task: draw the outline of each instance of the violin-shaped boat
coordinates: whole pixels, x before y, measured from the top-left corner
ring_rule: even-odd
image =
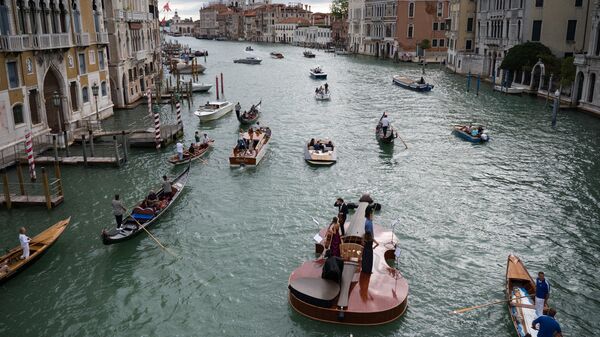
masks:
[[[380,244],[373,250],[372,263],[372,274],[361,272],[365,215],[370,200],[366,202],[363,195],[351,220],[345,224],[345,237],[340,245],[341,257],[338,263],[343,262],[340,278],[336,281],[322,278],[323,267],[328,261],[322,256],[314,260],[305,262],[291,273],[288,283],[290,305],[299,313],[312,319],[332,323],[358,325],[378,325],[392,322],[404,314],[408,305],[408,283],[397,269],[392,268],[386,263],[386,259],[394,259],[397,239],[392,231],[377,225],[373,227],[375,240]],[[317,247],[325,245],[327,228],[322,228],[317,238],[323,238]]]

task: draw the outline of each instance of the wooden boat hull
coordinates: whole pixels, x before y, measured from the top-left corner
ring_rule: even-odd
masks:
[[[235,63],[248,64],[253,65],[257,65],[261,63],[263,61],[260,59],[239,59],[232,61]]]
[[[244,166],[257,166],[261,161],[267,152],[270,140],[262,146],[260,150],[255,157],[237,156],[231,155],[229,158],[230,167],[234,168]]]
[[[414,81],[410,83],[408,83],[399,79],[395,77],[393,79],[393,83],[403,88],[419,92],[427,92],[431,91],[434,87],[435,86],[427,83],[423,84],[419,84]]]
[[[14,248],[0,258],[1,262],[8,260],[8,264],[10,269],[6,274],[0,276],[0,284],[4,283],[35,262],[57,241],[69,224],[71,217],[60,221],[42,232],[31,239],[30,246],[30,257],[25,260],[20,260],[19,258],[22,254],[22,250],[20,246]]]
[[[397,138],[397,134],[395,132],[394,128],[390,126],[388,131],[390,135],[386,137],[383,136],[383,133],[380,127],[378,126],[375,133],[376,137],[377,140],[382,143],[387,143],[391,144],[394,143],[395,138]]]
[[[132,218],[131,213],[123,219],[123,230],[117,230],[116,228],[108,231],[104,229],[101,234],[103,244],[107,245],[124,242],[131,239],[136,236],[141,232],[145,232],[142,228],[138,228],[136,221]],[[183,171],[173,180],[172,184],[177,190],[171,199],[171,200],[160,212],[155,214],[150,220],[140,223],[144,228],[148,228],[156,222],[176,201],[181,194],[187,182],[191,163],[189,163],[187,168]],[[162,193],[162,188],[157,192],[157,196]]]
[[[195,154],[193,156],[179,160],[177,155],[172,156],[168,161],[172,164],[175,165],[180,165],[189,163],[198,159],[204,156],[209,152],[211,151],[213,147],[214,141],[210,141],[208,147],[205,148],[200,150],[196,150]]]
[[[277,59],[282,59],[285,57],[280,53],[272,53],[270,54],[272,58]]]
[[[463,131],[455,127],[453,131],[454,134],[460,138],[464,140],[468,141],[472,143],[483,143],[487,141],[485,140],[480,137],[473,137],[475,136],[470,135]]]
[[[316,55],[314,54],[308,54],[304,53],[304,55],[303,53],[304,57],[309,58],[315,58]]]
[[[533,337],[537,337],[537,330],[531,329],[532,322],[536,318],[535,311],[530,306],[534,304],[533,297],[535,293],[536,286],[534,281],[520,259],[512,254],[508,256],[505,283],[505,294],[510,317],[518,337],[524,337],[528,332]],[[548,309],[547,303],[545,303],[544,312]],[[521,298],[521,297],[532,295],[531,297]]]
[[[257,112],[253,118],[245,118],[242,114],[237,111],[236,112],[236,116],[241,125],[249,125],[254,123],[259,119],[260,115],[260,108],[262,101],[261,101],[255,105],[256,109]]]

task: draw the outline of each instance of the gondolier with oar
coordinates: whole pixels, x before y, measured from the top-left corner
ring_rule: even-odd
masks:
[[[543,315],[544,304],[547,302],[549,296],[550,288],[548,281],[545,278],[545,273],[540,271],[538,274],[538,278],[536,278],[535,306],[536,316],[538,317]]]
[[[239,121],[240,116],[241,106],[239,102],[237,102],[236,106],[235,104],[235,109],[236,115]]]
[[[390,125],[390,121],[387,115],[387,113],[384,113],[380,121],[381,125],[382,125],[383,137],[384,138],[386,137],[387,133],[387,131]]]

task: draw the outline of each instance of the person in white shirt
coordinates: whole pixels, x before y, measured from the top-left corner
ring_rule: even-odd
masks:
[[[25,259],[29,258],[30,254],[29,243],[32,240],[27,236],[25,235],[26,231],[25,227],[21,227],[19,230],[19,239],[21,247],[23,252],[20,258]]]
[[[383,133],[383,137],[386,137],[387,132],[388,128],[390,125],[390,121],[385,112],[383,116],[380,121],[380,122],[382,126]]]
[[[201,147],[204,148],[208,146],[210,141],[210,139],[207,134],[208,133],[204,133],[201,142]]]
[[[183,160],[184,148],[182,143],[181,142],[177,142],[176,145],[176,150],[178,157],[179,160]]]

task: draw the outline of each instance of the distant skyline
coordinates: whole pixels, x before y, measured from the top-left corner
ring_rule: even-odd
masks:
[[[171,1],[161,0],[159,2],[160,20],[165,16],[167,20],[171,19],[176,10],[181,18],[193,18],[193,20],[199,20],[199,9],[208,4],[208,1],[198,2],[191,0],[175,0]],[[310,5],[312,12],[321,12],[326,13],[330,12],[330,6],[331,2],[320,0],[294,1],[284,1],[272,0],[273,3],[282,3],[287,4],[293,2],[300,2],[303,4]],[[171,10],[170,12],[163,12],[163,6],[168,2]]]

